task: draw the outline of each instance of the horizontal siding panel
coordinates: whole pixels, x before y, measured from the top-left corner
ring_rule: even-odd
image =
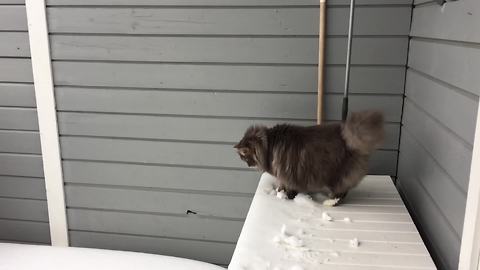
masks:
[[[24,4],[25,2],[25,0],[0,0],[0,4]]]
[[[350,93],[371,93],[394,94],[403,94],[405,73],[406,67],[380,66],[352,66],[350,72]],[[344,89],[345,68],[341,66],[327,66],[325,69],[325,91],[332,93],[343,93]],[[313,81],[316,86],[317,80],[317,75],[313,75],[313,80],[310,76],[308,79]],[[312,88],[308,88],[308,91],[312,91]]]
[[[415,72],[409,71],[407,76],[406,91],[407,97],[440,122],[451,130],[460,137],[471,145],[473,145],[476,117],[477,113],[478,101],[478,97],[472,97],[450,87]],[[450,110],[444,108],[454,108],[454,113]]]
[[[380,38],[372,37],[358,37],[352,39],[352,44],[356,44],[352,47],[351,64],[377,65],[405,65],[407,56],[408,46],[408,37],[384,37]],[[347,51],[347,37],[329,37],[326,42],[326,50],[325,54],[326,60],[326,64],[345,64]],[[315,59],[315,57],[311,55],[311,59]],[[314,64],[317,64],[317,60]]]
[[[411,35],[416,36],[428,37],[441,39],[474,42],[480,43],[480,34],[478,30],[478,25],[480,25],[480,17],[476,15],[480,14],[480,6],[476,0],[465,0],[453,3],[449,3],[443,8],[439,5],[435,4],[418,7],[413,10],[412,27]]]
[[[110,234],[89,232],[71,231],[70,236],[71,245],[77,247],[86,247],[143,252],[173,256],[179,256],[179,254],[187,258],[219,264],[228,264],[235,248],[235,244],[189,240],[145,237],[140,236],[126,235]]]
[[[283,38],[261,37],[256,38],[246,37],[160,37],[116,36],[52,35],[51,40],[52,58],[58,60],[94,60],[149,61],[178,62],[267,63],[316,64],[318,59],[318,38],[314,37]],[[373,38],[359,37],[352,40],[355,44],[352,54],[352,64],[404,65],[406,60],[408,37],[401,37]],[[347,41],[346,37],[328,37],[326,47],[326,64],[345,64]]]
[[[8,198],[0,198],[0,219],[15,219],[35,221],[41,221],[48,222],[47,201],[33,200],[18,199]]]
[[[242,65],[238,66],[226,65],[163,64],[129,63],[61,62],[53,62],[55,85],[102,86],[117,87],[168,88],[216,90],[286,91],[296,91],[317,93],[317,66],[274,66]],[[405,74],[405,67],[374,67],[352,66],[351,93],[403,93],[403,82]],[[345,68],[340,66],[331,66],[326,68],[326,83],[325,88],[330,92],[343,92]]]
[[[48,223],[40,222],[23,221],[15,220],[0,220],[0,239],[5,240],[26,242],[45,243],[50,243],[50,236],[49,225]]]
[[[243,225],[242,221],[236,221],[204,218],[171,216],[131,213],[100,211],[76,209],[68,209],[69,230],[93,231],[153,236],[215,241],[229,242],[236,243]]]
[[[0,129],[6,129],[15,130],[13,129],[22,130],[27,130],[38,131],[38,125],[37,114],[36,109],[24,108],[16,108],[0,107]]]
[[[172,189],[185,189],[202,191],[223,192],[254,193],[258,183],[259,173],[255,171],[247,171],[216,169],[157,166],[134,164],[107,163],[97,162],[75,161],[65,160],[63,164],[64,182],[69,183],[94,184],[155,188]]]
[[[159,188],[168,189],[185,189],[203,191],[253,193],[257,185],[259,176],[257,172],[253,171],[243,171],[201,168],[170,167],[166,166],[157,166],[134,164],[105,163],[101,162],[74,161],[65,160],[63,164],[65,178],[65,182],[70,183],[97,184],[126,186]],[[394,175],[396,160],[396,152],[390,151],[380,151],[372,159],[372,163],[377,163],[381,165],[374,164],[374,173]],[[134,183],[130,179],[135,179]]]
[[[444,128],[437,122],[433,120],[416,107],[406,100],[404,110],[404,128],[409,131],[444,169],[449,175],[453,177],[455,181],[462,191],[466,194],[468,188],[469,174],[472,155],[472,147],[467,145],[458,138]]]
[[[0,57],[26,57],[30,56],[30,53],[28,37],[28,33],[24,32],[19,33],[15,32],[0,32]],[[4,26],[0,24],[0,28],[1,30]]]
[[[138,163],[160,164],[217,167],[239,168],[246,169],[245,165],[236,154],[231,145],[176,142],[129,140],[95,138],[73,137],[61,137],[62,157],[65,159],[78,159],[104,161],[131,162]],[[377,151],[372,158],[372,167],[375,169],[385,168],[388,170],[394,169],[396,162],[396,151]],[[388,164],[392,165],[385,167]]]
[[[428,3],[432,3],[435,1],[433,0],[414,0],[413,3],[415,6],[418,5]]]
[[[186,193],[181,193],[147,189],[110,188],[105,187],[66,185],[65,189],[66,195],[66,202],[68,207],[75,207],[132,211],[148,212],[174,214],[187,216],[186,212],[190,210],[202,216],[213,217],[220,217],[242,219],[246,217],[252,198],[240,196]]]
[[[38,132],[24,131],[6,131],[0,130],[0,152],[22,153],[31,154],[41,154],[40,138]]]
[[[56,87],[57,110],[66,111],[105,112],[151,114],[218,116],[255,117],[273,118],[316,119],[316,95],[312,94],[259,93],[244,93],[168,91],[148,90],[143,91],[81,88]],[[377,109],[383,111],[387,121],[400,122],[402,96],[377,96],[359,95],[350,97],[350,110],[354,111],[368,109]],[[326,120],[341,120],[341,95],[326,95],[324,112]]]
[[[436,257],[436,262],[444,269],[456,269],[458,265],[458,256],[460,248],[460,241],[453,228],[449,225],[447,220],[443,216],[441,210],[433,202],[430,196],[426,194],[424,189],[418,183],[424,180],[416,178],[417,171],[406,165],[411,158],[417,156],[417,152],[408,145],[406,150],[402,150],[400,157],[399,182],[398,186],[402,193],[405,195],[411,210],[414,214],[416,219],[419,223],[422,231],[430,244],[431,251]],[[404,139],[402,141],[402,149],[406,148]],[[451,198],[450,194],[445,194],[446,198]],[[406,138],[406,136],[401,137]]]
[[[113,33],[136,34],[191,34],[276,35],[318,35],[318,8],[258,8],[254,9],[236,8],[188,8],[148,9],[126,7],[122,8],[61,8],[49,7],[48,12],[49,32],[54,33]],[[409,30],[410,7],[359,7],[356,11],[356,25],[354,33],[361,35],[407,35]],[[348,28],[348,7],[337,7],[328,10],[327,27],[327,34],[346,35]]]
[[[25,6],[18,5],[6,5],[4,6],[0,6],[0,28],[4,31],[27,31],[27,22]]]
[[[59,133],[63,135],[73,135],[96,136],[127,138],[161,139],[170,140],[176,140],[220,142],[238,142],[241,138],[245,130],[251,125],[264,125],[271,126],[286,121],[264,120],[232,119],[204,118],[196,117],[186,117],[143,115],[128,115],[89,113],[59,112],[58,115]],[[393,123],[385,125],[386,133],[386,139],[382,148],[389,149],[397,149],[399,140],[399,124]],[[305,126],[315,125],[315,121],[290,121],[288,123]]]
[[[26,176],[37,177],[43,177],[42,157],[38,155],[12,154],[0,153],[0,175]]]
[[[407,131],[402,134],[404,144],[403,151],[410,154],[408,160],[403,160],[402,168],[407,169],[412,171],[409,177],[414,177],[417,182],[425,188],[427,193],[431,196],[433,200],[439,208],[459,238],[461,237],[462,233],[466,201],[466,193],[462,192],[454,182],[444,171],[442,167],[435,162],[429,153],[424,150],[422,145],[409,133],[407,128],[404,129]],[[399,181],[404,181],[404,178]]]
[[[30,107],[35,107],[36,105],[34,90],[33,84],[5,83],[0,83],[0,106],[7,106]]]
[[[45,183],[43,178],[20,177],[10,176],[0,176],[0,196],[7,197],[29,198],[32,199],[40,199],[45,200],[46,198]]]
[[[164,0],[160,1],[156,0],[138,0],[133,3],[137,6],[215,6],[286,6],[309,5],[318,5],[318,0],[244,0],[242,1],[234,0]],[[131,0],[84,0],[80,2],[73,0],[47,0],[47,5],[83,6],[108,5],[129,6],[133,5]],[[355,5],[390,5],[411,4],[413,0],[358,0]],[[345,5],[349,4],[349,0],[330,0],[326,3],[329,5]]]
[[[377,151],[372,154],[370,159],[369,166],[369,174],[382,175],[389,175],[393,176],[396,175],[396,168],[398,151]]]
[[[478,85],[480,85],[480,78],[477,71],[480,70],[480,47],[476,46],[430,41],[412,39],[410,49],[409,66],[417,70],[469,92],[478,96],[480,92]]]
[[[32,83],[33,79],[31,63],[31,59],[17,58],[0,58],[0,82],[25,82]],[[1,19],[1,13],[0,16]],[[1,21],[0,24],[1,26]]]

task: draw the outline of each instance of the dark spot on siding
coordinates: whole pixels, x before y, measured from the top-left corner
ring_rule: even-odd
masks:
[[[192,211],[188,209],[186,212],[187,215],[192,214],[197,214],[197,212]]]

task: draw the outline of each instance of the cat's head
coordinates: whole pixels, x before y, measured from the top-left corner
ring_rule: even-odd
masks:
[[[265,161],[267,145],[267,127],[263,126],[250,126],[246,131],[243,137],[234,147],[242,160],[247,163],[248,167],[256,167],[260,169],[263,169],[265,165]]]

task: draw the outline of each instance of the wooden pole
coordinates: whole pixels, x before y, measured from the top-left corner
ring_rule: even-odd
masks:
[[[317,124],[321,124],[323,116],[323,104],[324,82],[324,73],[325,51],[325,37],[326,33],[325,29],[326,21],[326,0],[320,0],[319,13],[319,41],[318,64],[318,74],[317,97]]]

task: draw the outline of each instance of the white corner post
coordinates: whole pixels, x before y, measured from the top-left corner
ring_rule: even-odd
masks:
[[[475,135],[472,158],[469,183],[465,215],[459,262],[459,270],[480,270],[479,260],[480,258],[480,106],[477,112],[477,118]]]
[[[46,7],[45,0],[25,0],[26,7],[31,56],[36,101],[38,117],[45,182],[51,240],[52,246],[69,246],[64,190],[64,187],[56,113],[56,109],[49,43],[46,15]]]

